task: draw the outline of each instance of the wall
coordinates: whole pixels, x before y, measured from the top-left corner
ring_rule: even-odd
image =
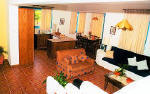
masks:
[[[19,64],[19,42],[18,44],[19,39],[18,32],[19,34],[18,27],[18,6],[12,5],[10,1],[9,3],[9,61],[10,65],[15,65]]]
[[[105,20],[104,28],[103,39],[103,44],[109,45],[107,44],[114,46],[118,46],[120,34],[121,30],[116,29],[116,34],[114,35],[110,35],[110,27],[113,26],[114,26],[123,19],[123,13],[106,13]]]
[[[53,10],[53,26],[55,23],[56,27],[56,31],[59,27],[59,33],[60,31],[63,35],[64,34],[69,37],[75,38],[76,37],[75,34],[69,34],[70,22],[71,16],[71,12],[69,11]],[[65,21],[64,25],[60,25],[60,18],[64,18],[65,20]]]
[[[7,2],[8,4],[7,0],[1,0],[0,3],[0,23],[1,21],[0,26],[0,46],[4,47],[4,50],[8,51],[8,19],[7,21],[8,17],[8,9]],[[9,56],[5,54],[5,59],[9,58],[7,57]]]

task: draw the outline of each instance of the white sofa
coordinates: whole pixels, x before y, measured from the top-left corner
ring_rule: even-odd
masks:
[[[71,83],[69,83],[64,87],[61,86],[53,77],[49,76],[47,78],[46,86],[46,90],[47,94],[108,94],[108,93],[104,91],[92,83],[88,81],[83,81],[80,87],[80,89],[79,89]]]
[[[65,87],[65,88],[60,85],[57,81],[52,78],[54,77],[49,76],[48,78],[47,76],[46,89],[47,94],[108,94],[108,93],[104,91],[90,82],[86,81],[85,81],[81,84],[80,89],[79,89],[73,85],[74,84],[68,83]],[[146,76],[148,77],[144,77],[143,79],[136,81],[133,82],[119,90],[113,93],[114,94],[149,94],[150,92],[149,93],[150,81],[150,76]]]
[[[98,65],[104,67],[104,68],[109,70],[112,71],[116,71],[114,70],[119,68],[119,67],[115,65],[109,63],[101,59],[104,57],[105,57],[105,52],[103,50],[99,49],[98,48],[96,56],[96,60],[95,60]],[[143,77],[136,74],[127,70],[126,69],[126,73],[127,77],[129,77],[133,79],[134,80],[138,80],[143,78]]]

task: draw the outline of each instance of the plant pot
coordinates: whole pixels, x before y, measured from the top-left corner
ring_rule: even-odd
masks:
[[[4,54],[0,55],[0,64],[3,64],[4,60],[4,55],[2,55]]]

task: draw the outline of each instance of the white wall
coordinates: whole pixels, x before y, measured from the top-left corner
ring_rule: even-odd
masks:
[[[74,34],[69,34],[70,24],[71,15],[71,11],[65,11],[57,10],[53,10],[53,24],[57,25],[56,26],[56,31],[58,27],[59,29],[59,33],[60,31],[63,35],[64,34],[69,37],[74,38],[77,36]],[[59,22],[60,24],[60,18],[64,18],[65,20],[65,21],[64,25],[60,25]]]
[[[118,46],[120,34],[121,30],[116,29],[116,34],[114,35],[110,35],[110,27],[113,26],[114,26],[123,19],[123,13],[106,13],[105,20],[104,28],[103,39],[103,43],[107,45],[109,44],[110,45],[118,47],[116,46]]]
[[[19,41],[18,36],[18,6],[12,5],[10,1],[9,6],[9,60],[8,58],[10,65],[15,65],[19,64],[19,44],[18,39]]]

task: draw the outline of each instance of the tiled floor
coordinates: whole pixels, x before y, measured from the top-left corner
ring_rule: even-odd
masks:
[[[42,82],[48,77],[46,76],[55,75],[56,71],[56,67],[55,60],[53,60],[47,57],[46,52],[47,51],[41,50],[36,50],[35,53],[35,61],[33,65],[23,66],[19,66],[19,65],[10,67],[8,63],[6,63],[2,66],[1,64],[0,67],[0,94],[46,94],[46,90],[45,85],[42,84]],[[103,89],[104,87],[104,74],[108,73],[109,71],[97,65],[95,65],[95,69],[94,73],[87,74],[79,77],[80,79],[85,80],[91,81],[93,83]],[[111,84],[109,84],[107,90],[106,88],[106,92],[110,93],[110,94],[115,91],[118,90],[115,86],[114,88]],[[73,79],[69,81],[71,82]]]

